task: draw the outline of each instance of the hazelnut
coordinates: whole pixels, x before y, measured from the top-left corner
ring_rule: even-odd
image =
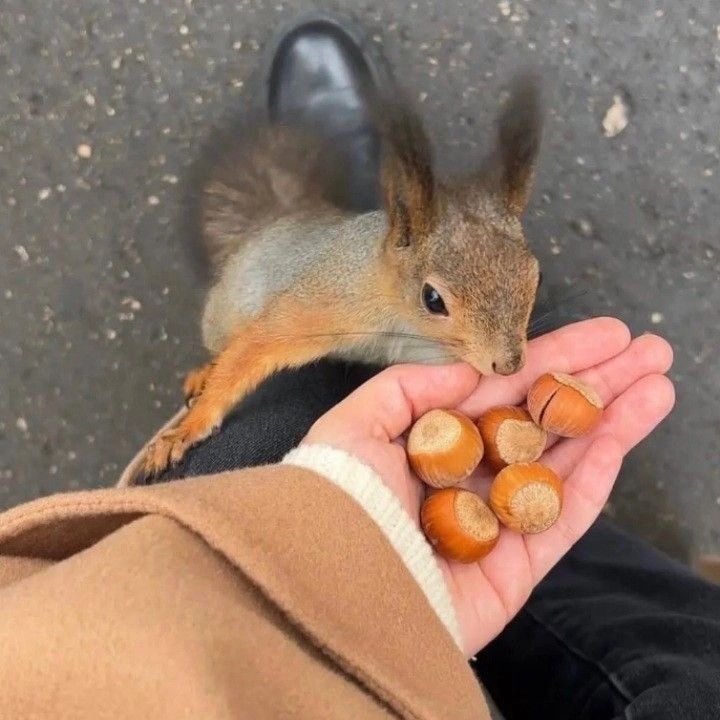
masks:
[[[475,562],[487,555],[497,543],[500,529],[498,519],[484,501],[473,492],[456,488],[447,488],[435,492],[426,499],[421,509],[421,523],[426,536],[439,554],[447,559],[465,563]]]
[[[562,505],[562,482],[552,470],[538,463],[518,463],[507,467],[498,473],[491,486],[489,500],[490,506],[502,523],[511,529],[521,533],[539,533],[550,527],[558,518]]]
[[[443,488],[457,484],[469,476],[477,466],[482,458],[484,449],[479,430],[469,418],[455,411],[435,409],[428,412],[418,419],[409,433],[406,450],[412,468],[423,481],[436,488]]]
[[[529,412],[535,422],[549,432],[565,437],[576,437],[587,433],[601,418],[603,406],[602,401],[594,389],[570,376],[562,373],[548,373],[541,376],[530,389],[527,400]]]
[[[533,462],[540,457],[545,447],[547,439],[547,432],[535,424],[529,414],[521,408],[510,406],[500,406],[492,409],[483,414],[478,421],[478,426],[485,448],[485,457],[493,468],[498,470],[510,464],[521,462],[524,463]]]

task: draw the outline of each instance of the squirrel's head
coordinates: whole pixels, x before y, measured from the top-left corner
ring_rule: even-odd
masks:
[[[407,318],[424,335],[443,343],[452,354],[469,363],[484,374],[512,374],[524,365],[528,325],[539,282],[539,265],[526,244],[520,220],[531,190],[542,125],[538,88],[532,78],[524,77],[515,82],[509,101],[500,116],[497,147],[479,173],[454,183],[440,184],[434,180],[429,145],[418,119],[399,108],[389,114],[383,174],[383,185],[389,228],[384,250],[388,263],[394,270],[395,289]]]

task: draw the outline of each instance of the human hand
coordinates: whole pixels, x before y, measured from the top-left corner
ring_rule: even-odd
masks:
[[[664,375],[672,364],[672,351],[666,340],[645,334],[632,340],[625,324],[610,318],[599,318],[570,325],[529,342],[527,365],[517,375],[481,377],[466,363],[443,366],[396,365],[373,378],[316,422],[303,442],[325,444],[347,451],[374,468],[419,527],[419,511],[427,490],[410,469],[406,458],[403,435],[418,417],[432,408],[455,408],[475,419],[492,406],[522,403],[533,380],[547,371],[569,372],[594,387],[601,396],[606,409],[598,426],[588,436],[551,442],[539,461],[553,469],[565,481],[562,511],[556,523],[544,533],[523,536],[503,528],[495,549],[479,562],[466,565],[438,559],[454,603],[468,657],[489,643],[524,605],[534,587],[596,520],[610,494],[625,454],[652,431],[670,411],[674,403],[674,386]],[[487,499],[491,475],[482,465],[464,485]]]

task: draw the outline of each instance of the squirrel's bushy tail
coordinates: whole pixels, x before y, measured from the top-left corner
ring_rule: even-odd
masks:
[[[214,271],[221,267],[228,256],[241,246],[249,231],[288,214],[326,205],[328,150],[311,136],[296,129],[266,123],[241,129],[235,126],[232,132],[219,132],[211,139],[202,155],[202,163],[196,168],[194,182],[194,223],[202,243],[203,254]]]
[[[347,162],[343,160],[343,148],[327,139],[321,139],[295,125],[245,122],[239,124],[236,119],[227,129],[219,129],[212,135],[201,153],[191,178],[191,193],[188,204],[194,233],[200,240],[203,259],[215,271],[222,266],[227,257],[240,247],[250,231],[284,216],[306,210],[341,209],[358,212],[382,206],[381,198],[364,198],[358,208],[358,199],[346,196],[352,185],[344,175],[347,171]],[[398,90],[393,99],[379,94],[371,98],[372,122],[376,133],[365,170],[376,177],[378,196],[381,184],[386,209],[391,208],[396,195],[407,194],[409,221],[431,214],[434,184],[432,175],[430,146],[420,121],[409,102],[403,101]]]

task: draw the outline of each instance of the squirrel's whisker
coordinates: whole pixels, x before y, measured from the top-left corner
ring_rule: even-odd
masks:
[[[379,337],[404,339],[421,341],[422,344],[427,343],[428,337],[419,334],[407,333],[396,331],[342,331],[344,332],[300,334],[273,335],[276,340],[286,340],[316,338],[367,337]],[[463,344],[459,341],[451,338],[439,341],[442,345],[446,345],[452,347],[459,347]]]
[[[576,290],[572,290],[565,294],[557,298],[552,300],[553,306],[536,316],[532,318],[528,326],[528,336],[536,336],[539,330],[552,326],[554,318],[560,311],[564,305],[588,294],[589,290],[586,288]]]

